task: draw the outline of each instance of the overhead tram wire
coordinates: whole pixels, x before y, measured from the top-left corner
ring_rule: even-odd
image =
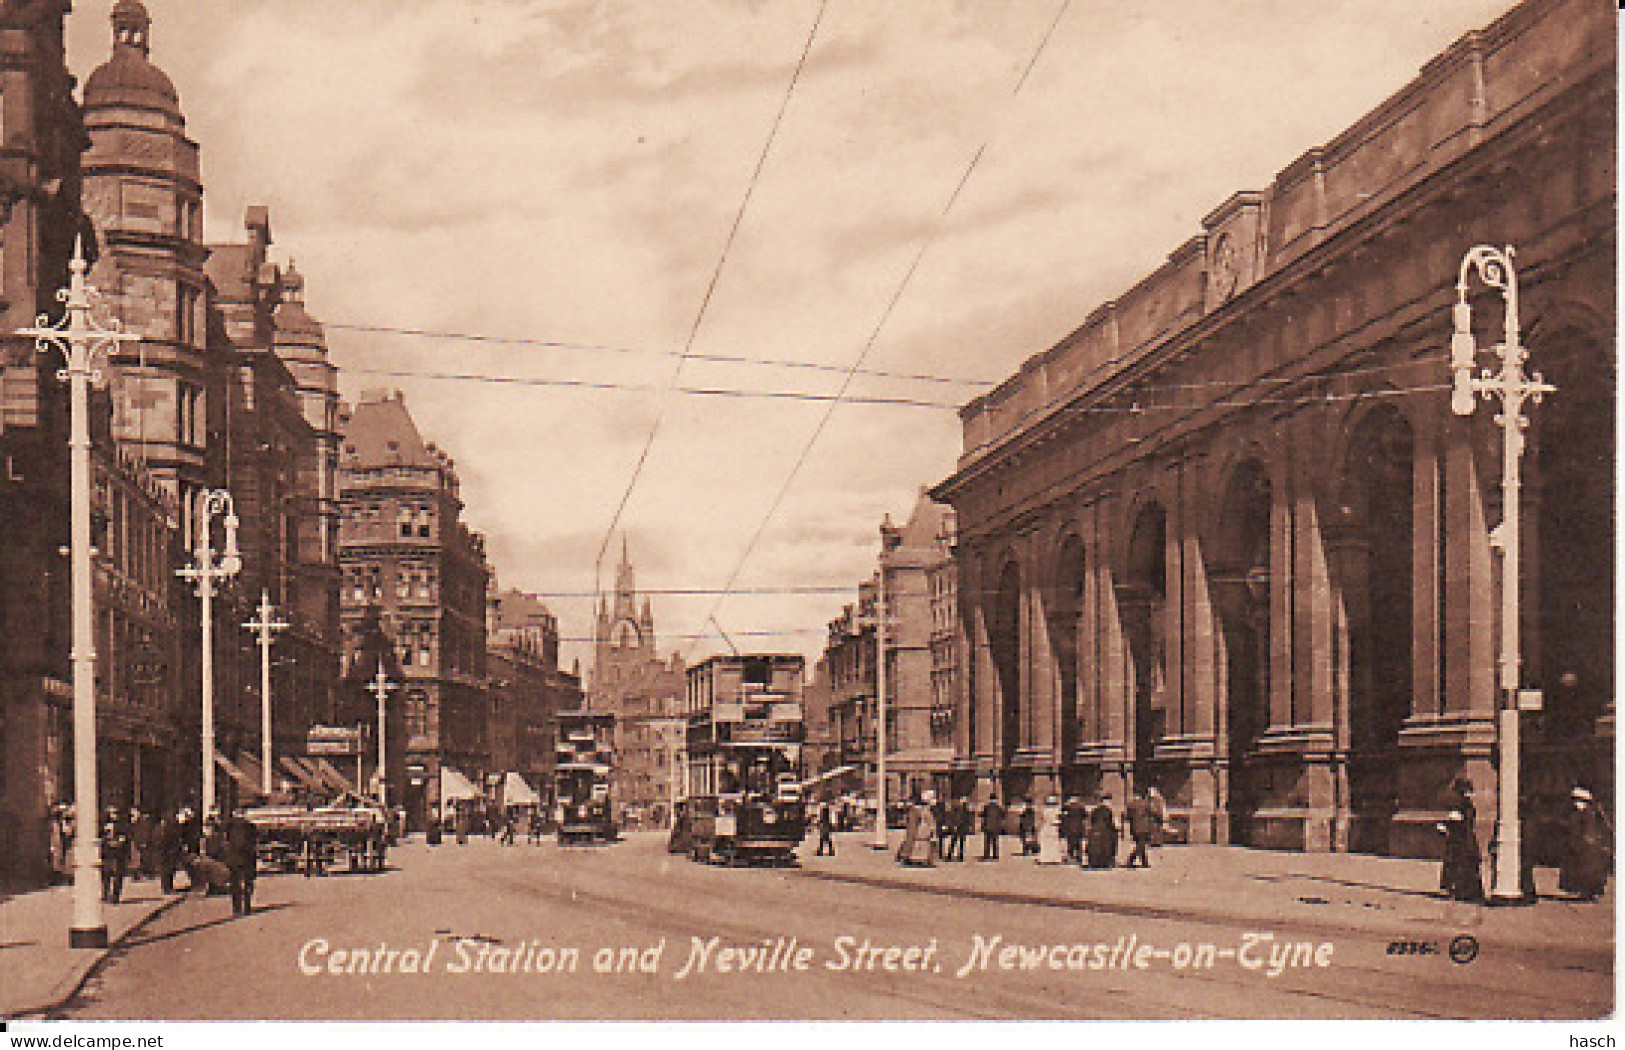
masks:
[[[346,372],[390,378],[411,378],[444,381],[468,381],[502,385],[527,386],[598,391],[662,392],[694,396],[823,402],[835,400],[837,395],[803,391],[722,387],[659,387],[654,385],[591,380],[546,378],[461,372],[430,372],[400,369],[346,368]],[[962,405],[954,401],[938,401],[887,395],[847,395],[841,399],[849,403],[922,408],[957,411]]]
[[[680,350],[629,347],[516,336],[508,336],[381,325],[323,321],[324,328],[366,334],[480,343],[492,345],[627,355],[685,357]],[[814,361],[693,352],[685,356],[690,361],[845,374],[846,366]],[[860,369],[857,374],[873,378],[919,382],[970,388],[991,388],[998,381],[923,373],[868,369]]]
[[[721,594],[713,603],[707,617],[714,617],[758,545],[833,415],[835,409],[849,389],[858,369],[864,364],[929,249],[935,243],[948,215],[973,174],[992,139],[991,134],[975,152],[938,215],[931,230],[923,240],[859,354],[846,372],[836,398],[829,402],[811,434],[797,456],[762,520],[730,574]],[[1055,16],[1048,26],[1011,91],[1011,101],[1018,96],[1070,5],[1070,0],[1061,0]]]
[[[683,348],[667,384],[667,391],[661,396],[656,415],[624,490],[604,534],[595,563],[595,586],[601,586],[603,559],[642,473],[659,432],[670,400],[669,392],[678,385],[685,365],[693,351],[693,347],[762,172],[810,53],[827,8],[828,0],[821,0],[800,55],[785,90],[700,303]]]

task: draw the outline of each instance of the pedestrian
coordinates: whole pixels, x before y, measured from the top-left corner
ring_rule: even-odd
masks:
[[[504,816],[499,843],[504,846],[513,846],[515,841],[516,818],[511,810]]]
[[[949,850],[953,833],[951,823],[951,809],[948,799],[939,795],[932,808],[938,838],[937,847],[937,855],[946,861]]]
[[[325,875],[325,858],[326,846],[324,838],[317,831],[312,830],[304,832],[301,843],[303,856],[303,873],[306,878]]]
[[[1165,843],[1167,830],[1167,812],[1166,801],[1156,785],[1150,785],[1147,790],[1147,800],[1150,811],[1155,824],[1155,829],[1153,834],[1152,845],[1159,846]]]
[[[996,796],[991,794],[983,806],[980,815],[984,843],[981,861],[995,861],[999,859],[999,839],[1002,834],[1005,813]]]
[[[1585,901],[1592,901],[1602,894],[1608,878],[1613,830],[1588,789],[1576,786],[1571,793],[1570,806],[1564,822],[1565,835],[1560,871],[1559,889]]]
[[[935,866],[937,834],[935,820],[931,805],[935,798],[929,790],[922,799],[918,799],[910,806],[905,819],[905,833],[897,854],[897,862],[909,866]]]
[[[104,902],[116,904],[120,902],[130,854],[130,836],[121,816],[115,808],[109,808],[101,830],[100,847],[102,887],[102,898]]]
[[[225,843],[223,859],[228,869],[233,915],[246,915],[251,912],[253,891],[257,873],[258,853],[258,832],[254,824],[247,820],[240,809],[234,809],[222,830]]]
[[[1040,851],[1037,839],[1037,815],[1030,798],[1024,798],[1018,818],[1018,834],[1021,845],[1021,856],[1027,856],[1036,854]]]
[[[1061,813],[1059,800],[1055,795],[1047,796],[1038,816],[1039,849],[1037,863],[1050,865],[1064,863],[1064,849],[1060,831],[1060,817]]]
[[[174,891],[174,875],[182,867],[182,837],[177,814],[166,813],[161,818],[154,833],[156,856],[155,861],[161,892],[167,895]]]
[[[1450,898],[1462,901],[1480,901],[1483,897],[1481,873],[1481,860],[1476,832],[1476,809],[1473,802],[1471,782],[1462,777],[1453,786],[1456,796],[1446,819],[1438,825],[1444,836],[1440,889]]]
[[[961,795],[954,798],[948,812],[949,832],[948,845],[944,852],[944,860],[961,862],[965,861],[965,847],[968,836],[972,829],[973,819],[967,799]]]
[[[148,878],[155,874],[154,826],[150,815],[133,807],[130,811],[130,822],[132,846],[131,867],[132,877],[139,879]]]
[[[1126,806],[1125,818],[1133,845],[1132,850],[1125,863],[1125,867],[1132,868],[1136,867],[1149,868],[1148,849],[1153,843],[1160,826],[1155,814],[1149,795],[1151,789],[1146,788],[1137,796],[1131,798]]]
[[[540,806],[532,809],[529,815],[527,823],[527,844],[539,844],[542,837],[542,818]]]
[[[1118,841],[1118,829],[1109,793],[1102,793],[1098,802],[1089,815],[1086,850],[1088,866],[1094,869],[1112,868],[1115,864]]]
[[[1077,795],[1068,797],[1062,808],[1060,820],[1061,836],[1065,843],[1066,851],[1065,858],[1067,862],[1083,864],[1083,843],[1085,836],[1087,817],[1087,809]]]
[[[815,856],[835,856],[835,849],[832,836],[834,825],[834,818],[829,803],[825,802],[820,806],[817,818],[818,841]]]
[[[467,809],[459,805],[456,810],[455,817],[455,840],[459,846],[467,844],[470,827],[470,815]]]

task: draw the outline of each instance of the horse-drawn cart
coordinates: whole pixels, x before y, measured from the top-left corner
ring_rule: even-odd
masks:
[[[248,809],[244,815],[258,830],[260,863],[264,866],[285,871],[305,870],[309,874],[324,874],[330,865],[347,858],[351,871],[381,871],[384,865],[388,834],[387,814],[379,808],[363,805],[332,805],[313,808],[293,806],[273,806]]]

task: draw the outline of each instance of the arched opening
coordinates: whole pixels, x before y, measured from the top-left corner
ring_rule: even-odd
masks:
[[[999,694],[1001,767],[1008,771],[1021,741],[1020,661],[1021,653],[1020,622],[1021,584],[1019,568],[1011,561],[1002,570],[995,596],[990,628],[990,646]]]
[[[1133,672],[1134,715],[1134,759],[1136,783],[1151,783],[1155,744],[1165,735],[1167,726],[1167,690],[1165,661],[1167,580],[1166,541],[1167,514],[1160,504],[1150,503],[1140,511],[1131,534],[1126,570],[1120,594],[1124,630],[1128,640]]]
[[[1070,536],[1061,546],[1048,608],[1049,633],[1053,657],[1058,674],[1059,739],[1063,781],[1070,783],[1072,778],[1067,769],[1073,762],[1080,735],[1080,716],[1082,709],[1080,693],[1079,642],[1085,580],[1083,546],[1077,536]]]
[[[1529,367],[1557,387],[1556,393],[1526,410],[1531,422],[1526,458],[1525,546],[1523,555],[1526,683],[1544,690],[1543,712],[1529,718],[1531,732],[1526,735],[1525,787],[1539,831],[1550,830],[1555,821],[1539,819],[1559,813],[1576,783],[1596,791],[1607,809],[1613,804],[1612,742],[1598,736],[1598,719],[1611,712],[1614,684],[1615,369],[1611,343],[1588,332],[1570,326],[1533,336]]]
[[[1349,760],[1350,851],[1388,853],[1391,825],[1398,806],[1399,732],[1411,711],[1413,686],[1413,480],[1414,436],[1410,425],[1395,407],[1385,404],[1366,415],[1352,432],[1344,470],[1335,553],[1348,628]]]
[[[1253,750],[1269,724],[1270,667],[1270,591],[1272,486],[1266,469],[1256,460],[1247,460],[1233,474],[1220,505],[1220,521],[1212,550],[1214,595],[1224,650],[1224,708],[1227,772],[1226,808],[1229,821],[1229,841],[1234,844],[1252,845],[1253,817],[1260,801],[1262,785]]]

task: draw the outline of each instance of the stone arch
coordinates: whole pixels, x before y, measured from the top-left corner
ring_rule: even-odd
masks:
[[[1252,844],[1253,815],[1263,797],[1265,772],[1256,764],[1255,745],[1269,726],[1272,564],[1276,538],[1273,533],[1274,482],[1264,461],[1255,454],[1231,462],[1218,502],[1207,559],[1222,652],[1220,669],[1222,714],[1227,774],[1225,806],[1229,819],[1229,841],[1235,844]]]
[[[1171,591],[1167,559],[1167,533],[1170,517],[1163,503],[1151,498],[1138,505],[1128,536],[1118,594],[1131,671],[1131,706],[1133,729],[1133,758],[1141,774],[1150,775],[1147,766],[1154,754],[1156,742],[1165,735],[1167,716],[1166,605]]]
[[[1524,465],[1524,505],[1522,559],[1524,587],[1524,684],[1544,689],[1543,711],[1532,718],[1526,746],[1540,753],[1526,786],[1535,806],[1556,805],[1576,782],[1603,792],[1605,803],[1612,803],[1612,763],[1605,747],[1596,746],[1598,720],[1612,712],[1615,681],[1614,604],[1617,363],[1612,322],[1599,311],[1572,299],[1543,310],[1523,341],[1531,353],[1525,367],[1557,387],[1557,391],[1525,409],[1530,422]]]
[[[1070,765],[1079,742],[1082,705],[1081,651],[1080,642],[1084,614],[1086,583],[1086,558],[1083,540],[1077,531],[1068,528],[1059,538],[1053,550],[1045,605],[1049,629],[1048,634],[1056,673],[1060,763]]]
[[[1355,851],[1387,853],[1392,822],[1398,808],[1399,732],[1411,713],[1415,666],[1413,626],[1415,586],[1414,565],[1416,428],[1404,408],[1392,399],[1371,399],[1352,412],[1339,451],[1339,471],[1332,480],[1336,503],[1329,518],[1328,546],[1346,630],[1347,706],[1348,785],[1350,816],[1349,847]]]

